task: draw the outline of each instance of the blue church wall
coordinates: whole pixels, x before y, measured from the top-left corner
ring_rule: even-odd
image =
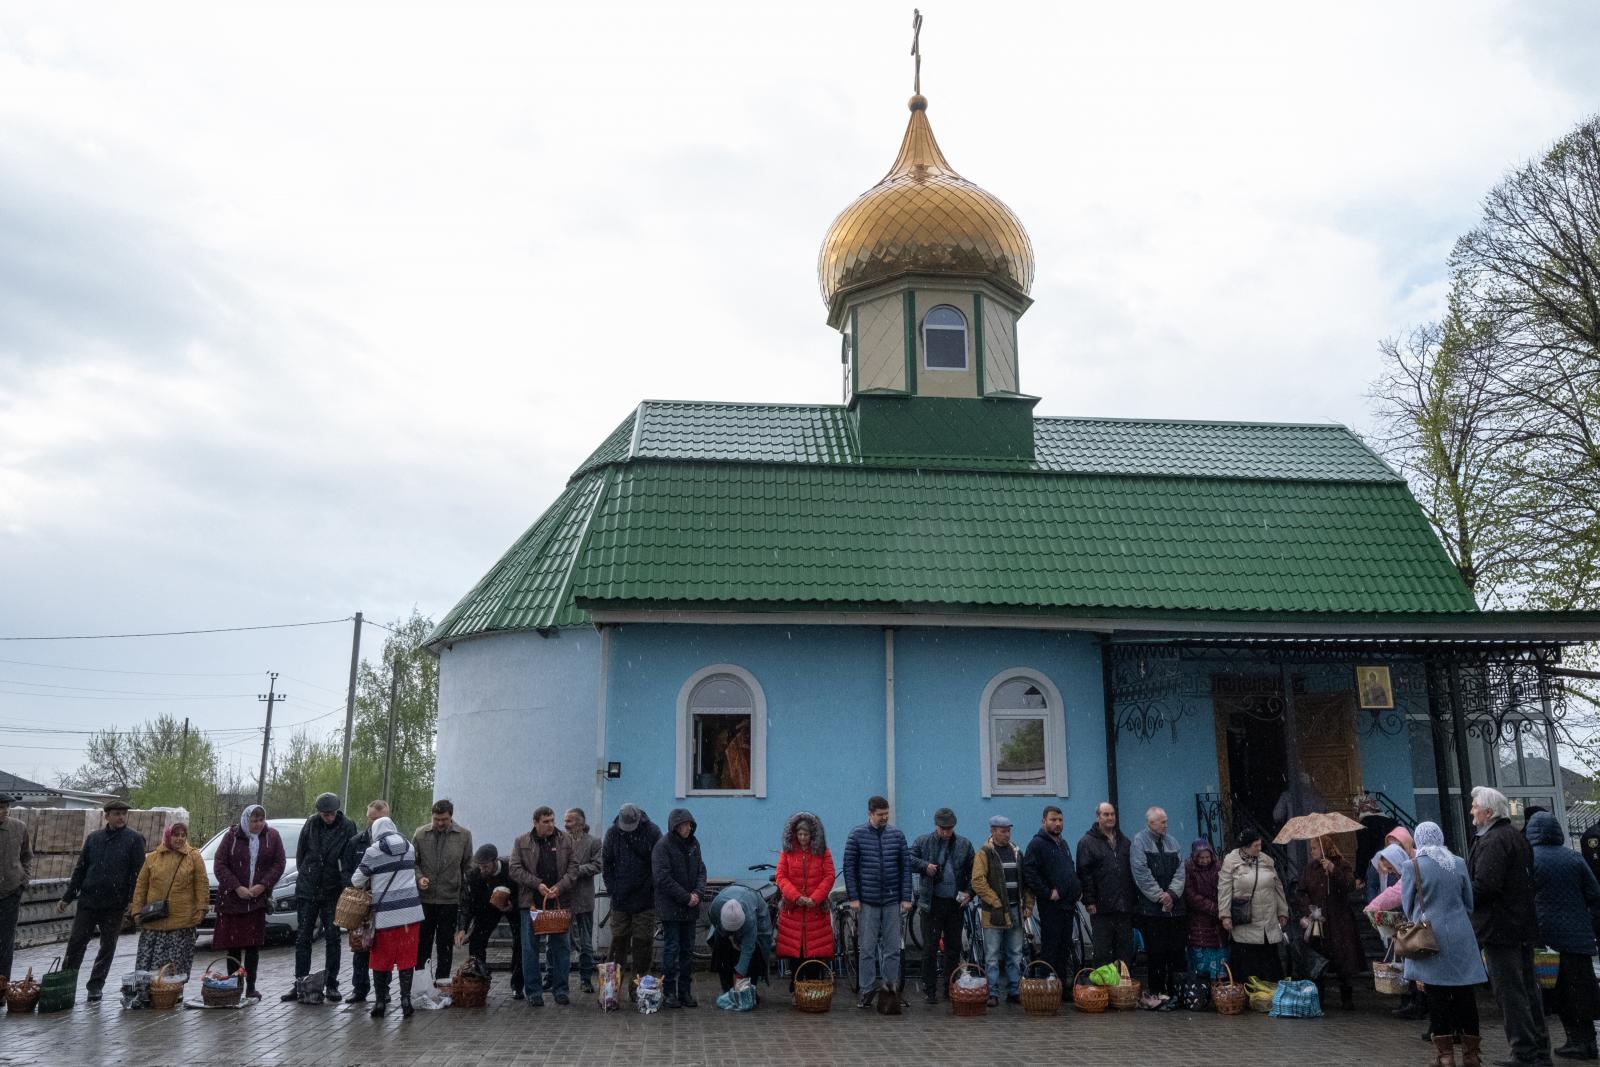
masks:
[[[1192,703],[1175,728],[1165,725],[1146,741],[1125,728],[1117,734],[1117,765],[1121,828],[1130,838],[1145,825],[1145,811],[1156,805],[1168,812],[1168,833],[1178,840],[1186,853],[1189,842],[1198,836],[1195,794],[1217,792],[1219,781],[1214,720],[1209,701]]]
[[[459,642],[440,652],[436,794],[453,800],[458,821],[473,831],[475,843],[493,842],[506,853],[517,835],[530,830],[532,809],[545,803],[560,812],[569,807],[584,807],[594,825],[597,709],[601,638],[593,629],[569,629],[544,637],[531,633],[508,633]]]
[[[886,764],[883,635],[878,628],[834,627],[627,625],[615,629],[610,640],[606,760],[622,762],[622,778],[605,783],[605,824],[623,803],[639,803],[664,830],[669,809],[686,806],[695,816],[706,864],[712,877],[749,877],[748,864],[776,861],[783,822],[793,811],[805,808],[821,816],[838,863],[848,828],[863,820],[865,798],[886,789]],[[730,664],[746,670],[762,688],[767,712],[767,796],[675,796],[676,715],[680,690],[694,673],[714,664]]]
[[[1000,813],[1015,822],[1014,837],[1026,841],[1038,828],[1042,807],[1051,803],[1063,809],[1068,835],[1074,841],[1089,825],[1107,787],[1102,677],[1099,644],[1093,637],[1062,632],[982,629],[901,629],[895,635],[896,747],[896,822],[911,835],[931,829],[934,810],[947,805],[957,813],[959,831],[979,844],[987,835],[987,818]],[[1020,667],[1043,675],[1059,691],[1066,752],[1066,795],[983,797],[985,773],[980,755],[980,737],[987,724],[982,702],[986,687],[999,673]]]

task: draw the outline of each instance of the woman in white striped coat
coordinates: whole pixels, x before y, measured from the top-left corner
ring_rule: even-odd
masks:
[[[352,885],[367,888],[372,895],[371,916],[376,933],[369,954],[375,996],[371,1016],[380,1018],[385,1012],[389,999],[391,969],[398,969],[402,1016],[409,1017],[413,1012],[411,997],[413,972],[417,962],[419,928],[424,916],[415,879],[415,850],[410,841],[398,832],[392,819],[385,817],[375,821],[371,827],[372,842],[351,878]]]

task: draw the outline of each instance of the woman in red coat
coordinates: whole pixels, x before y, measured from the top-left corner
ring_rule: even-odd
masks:
[[[822,959],[831,962],[834,952],[829,896],[835,881],[835,866],[826,844],[824,831],[818,816],[802,810],[791,816],[784,828],[781,854],[775,879],[783,898],[778,924],[776,954],[791,961],[790,971],[805,959]]]
[[[279,834],[267,824],[264,809],[253,803],[245,809],[238,824],[230,828],[216,851],[212,869],[218,881],[217,915],[212,944],[215,949],[228,951],[230,971],[237,971],[242,963],[246,976],[246,996],[257,999],[256,982],[259,948],[265,944],[266,917],[271,905],[271,892],[285,870],[286,856]]]

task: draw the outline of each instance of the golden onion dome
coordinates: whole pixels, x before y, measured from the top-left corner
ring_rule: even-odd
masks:
[[[1018,217],[1000,200],[958,174],[943,156],[926,117],[927,100],[919,94],[910,98],[911,117],[897,158],[886,176],[841,212],[829,228],[819,255],[819,281],[825,301],[831,305],[837,295],[910,273],[936,274],[983,278],[1026,299],[1036,269],[1030,240]]]

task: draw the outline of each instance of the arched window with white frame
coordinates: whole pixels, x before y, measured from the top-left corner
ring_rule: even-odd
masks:
[[[985,688],[980,703],[980,750],[983,790],[982,795],[1067,796],[1066,746],[1064,705],[1059,691],[1044,673],[1020,666],[996,675]]]
[[[967,320],[959,310],[947,303],[930,308],[923,320],[924,369],[932,371],[965,371],[968,365],[967,344]]]
[[[763,690],[753,675],[739,666],[723,663],[702,668],[684,682],[677,701],[676,796],[766,796],[766,706]]]

